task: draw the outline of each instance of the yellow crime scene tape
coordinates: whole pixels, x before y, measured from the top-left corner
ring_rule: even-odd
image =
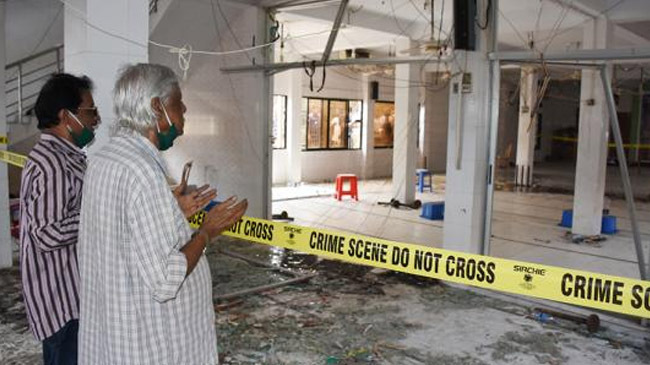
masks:
[[[629,144],[623,144],[623,148],[630,149],[650,149],[650,144],[631,144],[627,143]],[[570,137],[556,136],[552,136],[552,140],[556,141],[567,142],[572,142],[576,143],[578,142],[578,138]],[[613,148],[617,147],[615,143],[608,143],[608,148]]]
[[[249,217],[244,217],[223,235],[267,245],[281,247],[356,264],[371,266],[509,293],[534,297],[646,318],[650,318],[650,282],[641,280],[493,257],[446,250],[338,231],[319,229]],[[0,160],[23,167],[27,157],[0,150]],[[200,228],[207,212],[202,211],[189,218],[190,226],[195,229]]]
[[[545,299],[646,318],[650,318],[650,282],[615,276],[467,253],[446,250],[338,231],[312,228],[248,217],[244,217],[223,235],[267,245],[281,247],[332,259],[386,269],[499,291]],[[206,213],[202,211],[190,218],[190,225],[196,229],[202,224]]]
[[[3,150],[0,150],[0,161],[3,161],[21,168],[24,166],[27,161],[27,157],[22,155],[7,151]]]

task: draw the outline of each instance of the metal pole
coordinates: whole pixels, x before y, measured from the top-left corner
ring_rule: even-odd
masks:
[[[17,87],[17,96],[18,118],[18,123],[22,123],[23,110],[22,99],[23,94],[22,91],[22,64],[18,65]]]
[[[346,7],[348,3],[348,0],[344,0],[340,3],[338,11],[333,24],[332,29],[321,60],[324,65],[328,61],[338,33]]]
[[[483,255],[488,255],[490,254],[492,218],[494,201],[494,188],[496,172],[496,160],[498,140],[499,113],[500,99],[500,61],[490,61],[491,65],[491,80],[492,78],[490,105],[490,117],[489,130],[490,140],[489,144],[488,177],[488,183],[486,201],[486,208],[483,243]]]
[[[639,91],[639,98],[638,119],[636,122],[635,135],[635,139],[632,143],[636,144],[636,146],[633,150],[634,156],[634,160],[640,168],[640,150],[639,145],[641,141],[641,131],[643,107],[643,97],[644,73],[644,69],[645,68],[641,67],[640,72],[640,78]]]
[[[453,60],[449,57],[433,58],[429,55],[416,55],[414,56],[377,58],[357,59],[333,59],[327,61],[327,66],[358,65],[396,64],[413,63],[425,63],[432,64],[440,62],[447,63]],[[219,70],[225,73],[236,73],[249,72],[272,71],[279,72],[298,68],[303,69],[306,62],[275,63],[262,65],[251,65],[228,67],[224,67]],[[324,65],[321,60],[315,60],[315,66],[319,67]]]
[[[488,160],[487,183],[484,211],[483,235],[482,254],[489,255],[491,244],[491,233],[494,197],[494,189],[495,177],[499,119],[500,97],[500,84],[501,66],[499,60],[489,60],[490,66],[489,74],[490,86],[488,98],[488,116],[489,120],[488,129],[489,140],[488,149]],[[498,0],[493,0],[492,9],[490,16],[492,25],[490,30],[488,47],[491,52],[497,51],[498,47],[497,39],[498,25],[498,10],[500,5]]]
[[[638,226],[637,217],[626,158],[621,135],[614,97],[609,80],[607,66],[601,68],[601,79],[607,103],[610,116],[612,132],[615,140],[617,156],[627,204],[628,212],[631,223],[633,236],[634,240],[641,279],[646,280],[648,279],[643,252],[643,247]]]
[[[56,58],[57,72],[60,73],[62,72],[61,64],[60,51],[61,50],[60,48],[56,48]]]
[[[546,53],[542,56],[545,61],[599,61],[610,60],[614,61],[633,60],[646,60],[650,58],[650,47],[632,47],[621,49],[583,49],[570,51]],[[529,51],[507,51],[503,52],[492,52],[488,55],[490,59],[498,59],[501,61],[540,61],[540,56],[538,53]]]

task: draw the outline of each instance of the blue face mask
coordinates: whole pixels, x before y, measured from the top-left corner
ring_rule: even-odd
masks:
[[[169,117],[163,104],[161,103],[162,108],[166,119],[170,126],[169,130],[166,132],[161,132],[157,122],[156,124],[157,130],[158,146],[159,150],[164,151],[168,149],[173,145],[173,141],[179,136],[178,132],[175,126],[171,121]]]

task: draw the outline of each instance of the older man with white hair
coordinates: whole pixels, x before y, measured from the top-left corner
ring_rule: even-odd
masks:
[[[164,66],[149,64],[138,64],[124,69],[119,75],[114,92],[116,120],[110,142],[93,156],[87,169],[82,201],[79,246],[81,286],[81,304],[79,338],[79,364],[106,365],[188,364],[193,365],[218,363],[211,276],[207,261],[203,253],[207,243],[241,218],[247,207],[247,202],[231,197],[208,212],[200,230],[193,234],[179,205],[167,182],[165,165],[159,151],[172,147],[175,138],[183,133],[185,108],[177,78],[172,70]]]

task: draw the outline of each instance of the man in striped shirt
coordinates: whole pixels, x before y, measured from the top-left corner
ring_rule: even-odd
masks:
[[[20,262],[25,305],[30,327],[36,338],[42,341],[44,364],[77,364],[77,335],[79,312],[79,275],[76,250],[80,215],[82,185],[86,168],[86,157],[81,148],[92,141],[99,118],[91,93],[93,83],[86,77],[77,77],[67,74],[56,74],[43,86],[35,105],[35,111],[41,136],[31,152],[22,173],[21,198]]]

